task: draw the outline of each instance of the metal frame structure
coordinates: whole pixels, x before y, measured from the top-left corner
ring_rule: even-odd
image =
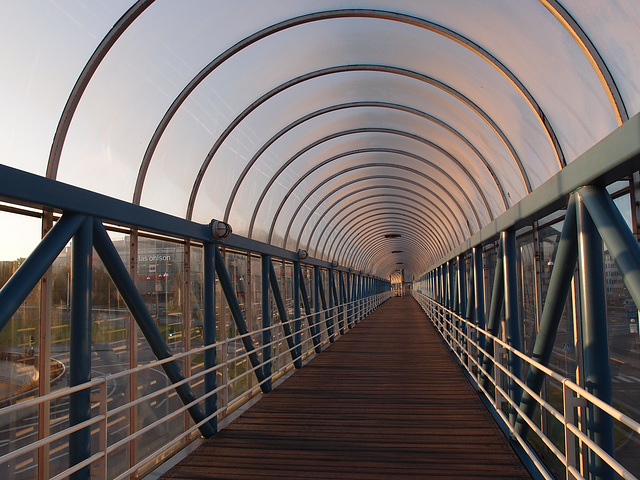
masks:
[[[73,239],[73,261],[71,287],[70,394],[69,475],[75,479],[89,478],[91,465],[98,458],[91,449],[90,430],[95,421],[105,422],[106,410],[97,418],[91,411],[90,386],[97,384],[91,378],[92,270],[93,246],[137,324],[196,427],[204,438],[217,432],[220,410],[216,404],[221,388],[216,380],[217,361],[215,284],[217,280],[260,389],[266,394],[271,390],[274,376],[282,374],[274,368],[272,353],[276,325],[271,324],[271,295],[275,302],[293,367],[302,367],[301,318],[307,319],[315,352],[320,354],[326,341],[335,341],[334,317],[342,327],[343,312],[359,319],[372,308],[369,300],[376,295],[357,286],[365,281],[361,274],[353,274],[351,306],[330,295],[328,303],[321,277],[321,268],[339,275],[352,275],[331,263],[305,258],[304,263],[314,267],[313,314],[302,273],[299,254],[235,236],[222,240],[214,240],[210,225],[201,225],[1,165],[0,191],[3,197],[23,204],[62,212],[60,218],[38,246],[0,291],[0,329],[5,326],[66,245]],[[122,259],[110,239],[103,222],[132,228],[131,232],[143,230],[186,238],[185,251],[190,251],[190,242],[201,242],[204,254],[204,295],[203,318],[205,395],[200,399],[195,396],[174,354],[161,334]],[[219,246],[245,247],[246,251],[262,255],[262,277],[262,346],[259,350],[254,347],[244,311],[239,302]],[[293,262],[295,273],[293,320],[289,319],[271,255]],[[367,284],[377,284],[378,298],[388,287],[388,282],[380,279],[366,278]],[[300,313],[300,293],[306,310],[305,318]],[[106,450],[99,457],[106,473]],[[42,440],[43,446],[48,444],[46,435]],[[339,307],[334,314],[334,301]],[[330,279],[330,293],[334,286]]]

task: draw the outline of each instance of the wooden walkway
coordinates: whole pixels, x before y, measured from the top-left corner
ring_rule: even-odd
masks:
[[[164,479],[418,479],[530,479],[530,476],[416,302],[411,298],[391,298],[370,316],[265,397],[227,428],[208,440],[164,475]]]

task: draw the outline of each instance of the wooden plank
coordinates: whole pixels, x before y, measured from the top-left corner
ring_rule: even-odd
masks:
[[[249,478],[360,479],[414,478],[445,479],[530,479],[530,476],[425,315],[413,299],[394,297],[260,401],[226,429],[210,439],[165,474],[163,479],[245,479]]]

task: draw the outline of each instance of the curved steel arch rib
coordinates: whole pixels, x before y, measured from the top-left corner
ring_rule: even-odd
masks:
[[[441,251],[446,251],[446,248],[440,238],[425,225],[414,217],[414,213],[410,211],[405,211],[401,214],[392,214],[389,212],[383,212],[378,209],[366,217],[363,215],[341,228],[339,232],[332,239],[326,254],[326,258],[345,258],[348,252],[344,249],[364,232],[370,231],[374,227],[382,226],[384,224],[388,225],[394,222],[397,224],[406,224],[409,229],[405,233],[418,231],[424,235],[424,239],[429,241],[425,243],[434,255],[441,255]],[[372,219],[380,217],[384,217],[376,223],[368,225]],[[360,230],[354,233],[354,229]]]
[[[335,206],[344,201],[348,201],[349,197],[356,194],[375,189],[394,190],[403,191],[421,198],[426,204],[421,204],[429,213],[434,214],[430,217],[440,221],[445,218],[449,225],[449,230],[443,228],[444,222],[438,223],[438,228],[444,236],[445,230],[456,235],[456,240],[459,244],[461,241],[450,220],[439,207],[429,199],[420,193],[408,188],[395,185],[372,185],[360,188],[341,197],[325,209],[324,213],[320,215],[309,237],[311,238],[315,230],[326,214]],[[309,213],[300,229],[298,238],[295,249],[300,248],[301,237],[307,224],[319,206],[329,197],[348,185],[343,185],[333,190],[317,203]],[[294,218],[303,204],[301,202],[291,219],[283,242],[286,247],[288,233]],[[374,176],[375,179],[383,179],[387,180],[392,178],[400,180],[407,180],[400,177],[392,177]],[[439,210],[440,216],[436,215],[426,203]],[[373,177],[366,177],[352,182],[351,185],[360,181],[370,180]],[[411,198],[397,194],[385,194],[389,196],[396,196],[409,199]],[[422,187],[418,182],[412,182],[417,186]]]
[[[451,160],[454,164],[460,168],[468,179],[474,186],[484,204],[490,219],[493,221],[494,217],[484,193],[473,176],[470,173],[454,156],[438,145],[420,136],[407,132],[388,128],[364,127],[334,133],[326,136],[308,145],[295,154],[288,160],[282,164],[281,168],[275,173],[274,178],[280,175],[285,168],[302,155],[313,148],[333,139],[355,134],[364,133],[385,133],[393,135],[401,136],[415,140],[434,149]],[[435,163],[424,160],[420,161],[424,161],[444,175],[455,184],[458,183],[445,170]],[[268,242],[271,242],[274,229],[277,217],[274,217],[269,231]],[[389,153],[393,153],[394,149],[388,149]],[[261,203],[262,197],[259,201]],[[423,157],[418,158],[423,159]]]
[[[80,74],[67,100],[62,113],[54,136],[47,166],[46,177],[56,179],[61,155],[68,131],[72,120],[81,98],[91,79],[108,52],[126,30],[155,0],[139,0],[125,12],[102,40],[90,58]]]
[[[300,175],[298,179],[292,185],[286,195],[282,199],[274,216],[274,220],[278,217],[287,200],[295,189],[310,175],[322,167],[330,163],[348,156],[357,154],[378,153],[390,153],[405,156],[420,161],[429,166],[434,166],[432,163],[419,156],[410,153],[395,149],[373,148],[365,148],[340,153],[322,161],[313,166],[310,170]],[[450,192],[434,179],[419,171],[403,165],[383,163],[369,162],[358,167],[386,167],[395,168],[407,171],[426,179],[441,189],[457,206],[463,216],[465,216],[464,210]],[[257,201],[250,222],[248,236],[252,237],[253,229],[260,207],[269,189],[288,164],[284,164],[270,180]],[[465,192],[456,181],[445,174],[459,190],[467,202],[474,216],[478,230],[482,227],[477,211]],[[467,225],[471,234],[471,231],[468,219],[467,218]],[[439,171],[438,167],[434,167]]]
[[[448,131],[460,140],[477,156],[492,178],[500,195],[506,211],[510,206],[508,198],[495,172],[489,163],[479,150],[460,132],[445,122],[427,113],[411,107],[390,102],[358,101],[329,106],[310,113],[296,120],[283,128],[262,145],[246,165],[236,181],[229,198],[225,210],[224,221],[228,222],[231,209],[236,196],[241,185],[250,170],[264,152],[280,138],[296,127],[310,120],[325,114],[345,109],[366,107],[375,108],[386,108],[405,112],[418,116],[431,122]]]
[[[434,86],[452,96],[475,112],[498,136],[509,151],[516,164],[527,192],[531,193],[531,184],[517,152],[502,130],[490,116],[470,99],[448,85],[433,78],[415,71],[397,67],[383,65],[363,64],[356,65],[343,65],[330,67],[307,73],[285,82],[269,91],[253,102],[230,123],[214,144],[206,156],[194,182],[187,206],[186,218],[191,220],[196,198],[203,178],[213,157],[234,129],[253,111],[268,100],[287,89],[310,80],[333,74],[364,71],[369,72],[377,72],[393,74],[412,78]]]
[[[575,40],[589,61],[601,82],[609,100],[619,125],[620,125],[629,119],[628,113],[620,92],[607,65],[595,46],[587,34],[569,12],[556,0],[539,0],[565,28]]]
[[[364,177],[360,180],[377,179],[383,179],[387,178],[395,180],[399,180],[413,185],[431,194],[436,198],[441,199],[433,191],[419,182],[401,177],[389,175],[374,175]],[[307,195],[301,204],[305,202],[318,188],[332,180],[350,172],[364,168],[367,168],[371,165],[359,165],[357,166],[349,167],[326,178],[324,182],[313,188]],[[444,207],[449,211],[450,216],[456,220],[456,222],[460,228],[461,234],[463,230],[458,218],[454,213],[450,206],[445,202],[443,202]],[[434,203],[431,204],[440,211],[444,218],[450,218]],[[297,240],[297,249],[301,241],[301,232]],[[394,169],[394,165],[384,165]],[[469,234],[470,230],[467,221],[467,227]],[[462,210],[459,211],[463,215]],[[460,209],[459,204],[458,207]]]
[[[371,195],[357,200],[338,210],[326,223],[322,230],[318,235],[315,246],[313,249],[314,256],[318,256],[318,250],[321,239],[325,238],[325,245],[326,246],[327,239],[331,236],[333,232],[348,216],[353,214],[360,209],[368,207],[375,204],[388,205],[397,205],[415,208],[412,204],[411,206],[406,203],[394,201],[389,201],[370,203],[347,212],[348,208],[353,207],[357,204],[364,201],[381,198],[399,198],[416,203],[423,208],[427,208],[417,200],[397,194],[379,194],[377,195]],[[446,235],[445,232],[440,229],[439,225],[433,223],[433,218],[429,216],[425,218],[425,223],[428,223],[430,228],[437,230],[439,234],[445,239],[450,250],[456,246],[451,237]],[[311,245],[315,231],[320,224],[319,220],[310,233],[306,251],[311,251]],[[333,230],[324,238],[324,233],[331,225]],[[335,223],[336,217],[344,213],[345,216]],[[417,209],[420,213],[424,213],[424,210]],[[324,246],[322,252],[320,255],[324,255]]]
[[[174,115],[187,98],[203,80],[219,66],[234,55],[256,42],[278,32],[301,25],[312,22],[337,18],[369,18],[384,19],[421,27],[450,39],[467,48],[485,60],[505,76],[524,98],[536,114],[554,148],[558,162],[561,168],[567,164],[557,137],[546,116],[535,99],[520,80],[503,64],[495,57],[476,43],[448,28],[421,18],[401,13],[370,9],[345,9],[316,12],[285,20],[267,27],[241,40],[223,52],[202,69],[180,93],[173,102],[159,123],[145,152],[136,182],[133,199],[133,203],[139,204],[145,177],[152,157],[160,139]],[[525,174],[525,182],[528,186],[528,193],[532,190]]]
[[[389,258],[392,256],[385,254],[383,246],[376,245],[378,246],[373,246],[372,250],[363,256],[361,262],[365,263],[371,271],[377,271],[380,276],[383,271],[392,273],[395,269],[399,268],[396,260],[402,260],[403,268],[409,267],[407,268],[413,272],[419,272],[422,267],[424,261],[428,262],[427,257],[421,256],[420,258],[412,257],[407,258],[407,255],[399,255],[399,258]]]
[[[425,238],[430,240],[429,244],[433,254],[440,254],[441,251],[446,251],[446,247],[436,234],[430,230],[428,226],[424,224],[420,221],[420,217],[415,217],[413,212],[404,210],[402,214],[379,211],[382,209],[375,209],[365,213],[372,213],[367,216],[363,215],[340,229],[333,238],[327,252],[326,258],[334,257],[339,258],[341,254],[341,249],[348,244],[349,240],[358,237],[359,233],[352,234],[353,230],[362,228],[362,223],[369,223],[373,218],[380,217],[389,222],[406,222],[411,220],[411,231],[419,231],[423,234]],[[365,226],[365,230],[370,230],[370,228]],[[335,255],[331,255],[334,250],[335,245]],[[323,257],[325,255],[323,248]],[[375,226],[379,224],[371,224]]]
[[[480,222],[478,214],[473,203],[469,198],[465,190],[460,186],[456,180],[437,164],[413,153],[402,150],[386,148],[369,148],[356,150],[359,153],[388,153],[402,155],[415,159],[433,168],[442,174],[452,182],[465,198],[474,214],[476,221],[480,228]],[[319,140],[308,145],[296,153],[281,165],[271,178],[262,192],[256,204],[249,228],[249,236],[252,235],[255,217],[263,201],[272,185],[276,182],[277,178],[296,160],[314,147],[333,138],[337,138],[337,134],[334,134]],[[268,236],[268,242],[271,243],[273,232],[280,212],[280,208],[272,220]],[[476,187],[481,199],[486,200],[480,188],[467,171],[463,170]],[[319,163],[316,167],[322,166],[337,157],[341,158],[339,154],[326,161]],[[487,203],[485,203],[490,218],[493,218],[491,211]],[[315,168],[309,171],[313,172]],[[410,138],[414,138],[411,134]],[[433,179],[432,181],[437,184]]]
[[[401,223],[396,223],[383,226],[373,226],[359,236],[358,240],[364,236],[382,235],[391,226],[396,229],[401,228],[407,228],[407,232],[403,230],[404,240],[400,247],[396,247],[392,246],[388,243],[368,244],[360,249],[356,246],[350,246],[349,253],[342,257],[344,264],[355,268],[368,270],[370,267],[364,259],[372,250],[376,248],[380,251],[386,250],[389,252],[396,248],[401,248],[406,252],[411,252],[419,262],[429,262],[429,258],[434,258],[434,251],[433,246],[425,242],[425,239],[420,236],[414,231],[410,231],[408,225]]]
[[[411,222],[405,218],[399,217],[384,223],[373,224],[366,227],[358,233],[348,238],[343,245],[338,248],[334,257],[343,261],[345,265],[350,265],[354,263],[358,255],[363,249],[358,250],[363,241],[370,242],[381,241],[386,231],[401,232],[403,240],[395,244],[408,251],[407,240],[413,240],[416,244],[420,246],[420,250],[413,250],[418,254],[423,251],[426,259],[429,255],[438,259],[439,254],[437,246],[427,241],[428,239],[419,235]],[[390,250],[396,247],[391,247],[391,241],[387,241],[386,245],[389,245]]]

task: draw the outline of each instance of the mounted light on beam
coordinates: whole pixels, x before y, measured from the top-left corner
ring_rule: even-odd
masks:
[[[232,227],[227,223],[221,221],[215,220],[210,221],[210,226],[212,237],[217,240],[224,239],[230,236],[232,232]]]
[[[307,258],[308,257],[308,253],[306,250],[300,249],[297,251],[299,260],[303,260]]]

